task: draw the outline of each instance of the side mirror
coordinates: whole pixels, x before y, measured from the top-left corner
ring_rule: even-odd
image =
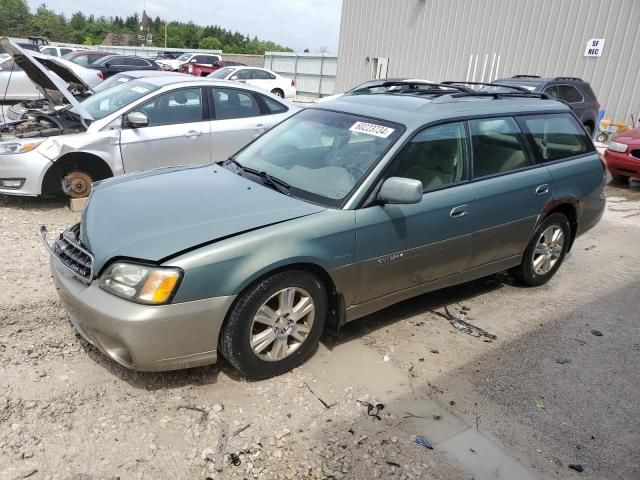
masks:
[[[132,128],[140,128],[148,126],[148,117],[144,113],[135,111],[130,113],[126,117],[126,125]]]
[[[213,67],[215,68],[219,68],[221,67],[220,63],[216,61],[216,62],[213,63]]]
[[[423,197],[423,188],[422,183],[418,180],[399,177],[389,177],[381,186],[378,198],[386,203],[393,204],[412,204],[419,203]]]

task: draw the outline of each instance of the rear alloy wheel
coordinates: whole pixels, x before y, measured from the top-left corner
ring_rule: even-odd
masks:
[[[547,283],[559,268],[567,252],[570,242],[571,229],[567,217],[559,212],[547,217],[536,229],[525,251],[521,265],[514,270],[515,277],[523,283],[530,286],[538,286]]]
[[[315,276],[303,271],[290,271],[279,273],[260,281],[247,289],[238,299],[221,331],[220,340],[220,350],[224,357],[239,371],[245,376],[252,378],[265,378],[279,375],[300,365],[316,347],[323,329],[327,310],[326,292],[324,286]]]
[[[82,198],[86,197],[90,194],[92,186],[92,177],[87,173],[80,171],[73,171],[65,175],[62,180],[62,190],[69,198]]]
[[[284,98],[284,92],[282,90],[278,89],[275,89],[271,91],[271,93],[281,98]]]

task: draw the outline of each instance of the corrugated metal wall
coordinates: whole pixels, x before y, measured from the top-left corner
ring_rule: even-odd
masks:
[[[632,112],[636,117],[640,112],[640,0],[343,0],[336,91],[342,91],[374,77],[374,57],[389,58],[388,77],[414,77],[432,80],[466,80],[487,81],[516,74],[534,74],[544,76],[578,76],[590,82],[608,116],[629,122]],[[605,38],[602,57],[584,57],[587,41],[592,38]]]
[[[300,54],[284,52],[266,52],[264,59],[264,67],[273,71],[285,77],[294,79],[296,82],[296,88],[299,93],[319,97],[333,94],[335,90],[335,79],[337,64],[337,56],[329,54]]]

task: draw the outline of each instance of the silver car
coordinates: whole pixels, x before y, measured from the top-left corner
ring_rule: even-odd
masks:
[[[196,164],[224,160],[265,131],[297,111],[297,107],[261,89],[237,83],[171,75],[129,80],[97,93],[80,102],[69,92],[67,83],[37,62],[9,41],[2,39],[1,44],[7,52],[24,59],[23,69],[38,86],[52,105],[69,105],[53,114],[33,114],[20,121],[0,125],[0,194],[31,196],[65,194],[71,197],[84,197],[90,193],[92,182],[131,172],[178,164]]]

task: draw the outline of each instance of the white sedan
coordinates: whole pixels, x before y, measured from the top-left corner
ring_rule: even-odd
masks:
[[[231,66],[229,67],[223,67],[207,76],[210,78],[224,79],[238,81],[254,85],[268,91],[282,98],[292,98],[296,96],[296,92],[295,80],[283,77],[273,71],[262,68],[238,66]]]
[[[15,101],[32,100],[43,98],[42,93],[30,79],[20,66],[22,60],[18,59],[15,63],[11,55],[0,59],[0,99],[4,101]],[[92,88],[103,80],[102,73],[96,70],[86,68],[64,59],[52,57],[34,52],[30,56],[41,63],[45,68],[49,70],[57,64],[61,64],[69,69],[87,85]]]

